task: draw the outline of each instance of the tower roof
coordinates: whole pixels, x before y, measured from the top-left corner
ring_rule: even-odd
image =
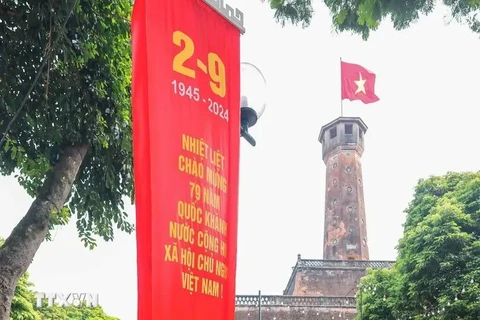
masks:
[[[358,124],[363,130],[365,133],[368,129],[368,128],[364,121],[359,117],[340,117],[336,119],[323,126],[322,127],[319,136],[318,140],[322,143],[322,138],[326,131],[338,124],[341,123],[346,123],[344,122],[352,123],[354,122]]]

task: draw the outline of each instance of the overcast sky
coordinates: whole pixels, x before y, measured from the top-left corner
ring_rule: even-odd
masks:
[[[451,171],[468,171],[479,170],[478,146],[480,110],[478,95],[480,91],[480,39],[466,27],[444,18],[446,12],[441,8],[406,31],[396,32],[387,21],[366,43],[360,37],[347,34],[337,35],[332,32],[329,14],[323,4],[318,4],[312,26],[304,30],[299,27],[282,27],[274,22],[269,5],[256,0],[228,1],[245,12],[247,33],[242,37],[242,60],[252,62],[263,71],[269,86],[269,105],[252,133],[257,140],[257,148],[242,141],[237,283],[237,294],[282,294],[299,253],[305,258],[322,258],[325,178],[325,167],[321,157],[321,146],[317,139],[321,126],[340,116],[340,56],[347,62],[357,63],[377,73],[377,94],[381,100],[376,104],[364,105],[359,102],[344,102],[345,116],[361,116],[369,128],[366,134],[366,148],[362,161],[369,244],[371,259],[392,260],[396,257],[395,247],[402,232],[403,212],[411,198],[418,179]],[[102,243],[93,251],[89,251],[78,241],[73,220],[70,225],[56,230],[54,242],[43,244],[29,270],[39,292],[97,292],[106,312],[126,320],[136,320],[136,259],[134,235],[118,234],[114,243]],[[0,193],[2,197],[0,236],[6,237],[25,213],[32,201],[12,178],[0,178]],[[134,221],[134,210],[131,206],[128,211]]]

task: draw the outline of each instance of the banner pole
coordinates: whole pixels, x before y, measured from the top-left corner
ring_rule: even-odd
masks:
[[[340,91],[341,113],[341,117],[343,117],[343,105],[342,88],[342,71],[341,73],[342,65],[342,59],[340,56],[340,81],[341,85],[340,86],[341,90]]]

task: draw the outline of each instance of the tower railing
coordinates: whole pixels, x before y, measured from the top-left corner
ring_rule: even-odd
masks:
[[[395,261],[386,261],[364,260],[320,260],[306,259],[302,259],[297,262],[297,267],[302,268],[302,267],[311,268],[358,268],[365,269],[369,268],[374,269],[388,269],[392,267]]]
[[[261,306],[307,307],[327,307],[350,308],[356,308],[356,299],[353,297],[328,297],[306,296],[297,296],[275,295],[257,296],[259,295],[237,295],[235,301],[236,307],[246,306],[244,307],[253,306],[258,306],[260,301]]]

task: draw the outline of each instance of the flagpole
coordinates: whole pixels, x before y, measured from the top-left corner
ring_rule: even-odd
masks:
[[[342,63],[342,59],[340,56],[340,75],[341,73],[340,78],[341,85],[340,88],[341,86],[340,94],[341,110],[341,117],[343,117],[343,107],[342,86],[342,75],[341,71]]]

